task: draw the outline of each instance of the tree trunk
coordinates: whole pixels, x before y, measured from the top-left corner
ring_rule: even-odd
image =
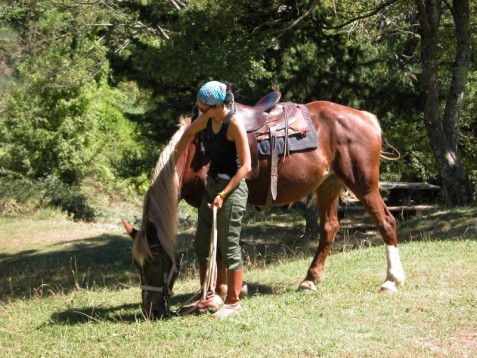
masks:
[[[444,129],[447,135],[450,147],[456,152],[457,148],[458,135],[460,128],[460,120],[459,116],[464,98],[466,84],[471,56],[471,41],[469,11],[469,4],[468,0],[454,0],[453,3],[452,13],[456,30],[456,44],[455,65],[453,71],[452,79],[449,90],[443,119],[444,125]]]
[[[438,34],[441,16],[442,0],[416,0],[421,28],[421,47],[422,77],[421,84],[424,96],[424,120],[427,132],[442,184],[442,192],[446,205],[451,206],[465,205],[471,203],[473,199],[472,187],[466,171],[458,156],[457,150],[458,120],[462,101],[470,56],[470,41],[466,44],[459,37],[465,29],[469,32],[468,15],[468,0],[454,0],[454,4],[459,3],[459,7],[454,5],[454,19],[467,20],[467,25],[459,24],[456,41],[461,43],[457,46],[457,51],[469,51],[468,55],[456,53],[456,65],[453,72],[452,86],[449,90],[444,119],[441,119],[439,98],[438,57]],[[467,10],[467,16],[461,14]],[[458,9],[460,14],[455,14]]]

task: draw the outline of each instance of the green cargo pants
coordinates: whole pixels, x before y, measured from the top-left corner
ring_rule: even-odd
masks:
[[[237,270],[241,268],[243,264],[240,244],[239,244],[242,221],[245,211],[248,198],[248,188],[244,179],[224,200],[222,208],[217,211],[217,242],[227,270]],[[212,209],[208,208],[208,203],[212,203],[217,194],[223,190],[230,180],[220,178],[214,179],[209,176],[207,180],[206,192],[203,198],[198,214],[198,222],[194,245],[197,257],[200,265],[207,265],[210,247],[212,223]]]

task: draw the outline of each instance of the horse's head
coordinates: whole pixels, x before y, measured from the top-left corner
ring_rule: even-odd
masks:
[[[173,260],[167,253],[157,238],[156,228],[152,222],[147,221],[145,231],[145,237],[141,238],[141,233],[123,220],[124,227],[133,240],[133,258],[140,275],[142,295],[142,311],[147,318],[152,320],[170,317],[172,313],[170,307],[170,298],[173,294],[172,289],[180,268],[180,264],[178,260]]]

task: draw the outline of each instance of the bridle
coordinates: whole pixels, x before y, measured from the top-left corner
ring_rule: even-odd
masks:
[[[142,291],[149,291],[163,293],[164,295],[173,296],[172,286],[172,282],[175,274],[179,272],[176,263],[172,260],[171,270],[169,272],[165,270],[165,260],[161,259],[163,271],[163,286],[141,285],[140,287]],[[150,249],[161,246],[161,244],[155,244],[150,246]]]

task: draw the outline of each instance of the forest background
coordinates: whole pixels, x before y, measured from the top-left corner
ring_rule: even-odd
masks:
[[[31,212],[48,207],[60,207],[76,219],[95,220],[101,215],[99,207],[143,194],[150,184],[149,177],[161,150],[176,130],[181,117],[190,115],[194,108],[196,92],[202,82],[214,79],[233,82],[237,102],[251,105],[271,90],[281,90],[283,100],[305,103],[317,100],[327,100],[375,113],[381,122],[386,151],[399,150],[401,160],[382,162],[380,179],[394,181],[421,181],[440,185],[442,203],[450,207],[475,203],[477,176],[477,88],[476,43],[477,15],[467,0],[308,1],[158,0],[0,0],[0,209],[2,214]]]

